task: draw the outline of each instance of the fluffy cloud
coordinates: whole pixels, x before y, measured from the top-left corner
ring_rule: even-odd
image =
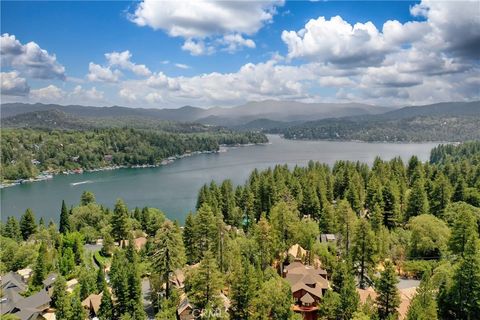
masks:
[[[170,77],[161,72],[153,75],[146,80],[132,80],[123,82],[119,93],[119,97],[129,98],[129,93],[135,92],[136,96],[135,102],[139,105],[150,104],[157,107],[159,102],[164,106],[176,106],[192,103],[192,99],[197,106],[228,105],[241,103],[251,100],[261,100],[274,98],[281,99],[309,99],[306,89],[310,81],[316,81],[317,71],[314,66],[297,66],[278,65],[276,61],[271,60],[264,63],[255,64],[249,63],[241,67],[237,72],[229,73],[221,73],[215,72],[189,77]]]
[[[29,77],[43,79],[65,79],[65,68],[57,62],[55,55],[51,55],[45,50],[39,47],[39,45],[34,42],[30,42],[23,44],[13,35],[6,33],[0,37],[1,62],[3,67],[12,67],[20,71]]]
[[[284,31],[282,37],[288,51],[284,54],[272,53],[270,60],[258,63],[246,63],[234,72],[214,72],[189,76],[172,77],[162,72],[151,72],[146,66],[135,64],[129,51],[107,53],[105,65],[90,63],[88,79],[106,83],[97,85],[114,96],[108,96],[108,103],[147,107],[176,107],[187,104],[199,106],[236,105],[251,100],[277,99],[310,102],[362,102],[380,105],[394,105],[425,104],[451,100],[480,99],[480,66],[478,62],[478,32],[480,28],[478,14],[472,3],[424,2],[411,8],[411,14],[425,19],[403,23],[390,20],[377,27],[370,22],[362,23],[347,22],[341,17],[326,19],[321,17],[308,21],[303,29],[296,31]],[[161,13],[164,20],[158,20],[152,15],[149,19],[134,21],[138,24],[164,30],[172,36],[179,36],[185,39],[183,49],[197,55],[212,53],[216,50],[234,51],[246,47],[255,47],[255,43],[248,36],[270,20],[272,15],[250,31],[237,26],[236,30],[222,27],[223,16],[219,13],[219,19],[203,19],[202,14],[195,15],[195,11],[181,11],[188,6],[198,8],[196,3],[187,2],[151,3],[147,1],[137,6],[137,14],[147,4],[156,7],[181,8],[171,14]],[[85,99],[100,101],[104,93],[93,88],[88,90],[78,87],[68,94],[56,87],[49,87],[30,91],[32,99],[47,95],[62,96],[64,100],[81,102]],[[208,6],[197,10],[208,10],[213,7],[230,8],[237,5],[247,11],[244,3],[224,3],[208,2]],[[253,7],[267,12],[265,8],[254,3],[247,3]],[[182,68],[181,64],[165,61],[161,63]],[[141,19],[148,11],[142,11],[141,15],[131,19]],[[206,27],[203,21],[210,26],[219,23],[220,27]],[[133,74],[141,77],[127,78]],[[185,17],[185,23],[178,17]],[[127,71],[124,77],[120,71]]]
[[[242,47],[255,48],[256,46],[255,42],[253,40],[249,39],[245,39],[242,35],[238,34],[231,34],[223,36],[223,37],[219,42],[225,45],[225,50],[229,52],[234,52],[238,50],[238,49]]]
[[[34,101],[53,102],[57,102],[65,97],[66,93],[61,89],[54,85],[50,85],[48,86],[43,88],[31,90],[30,93],[30,99]]]
[[[78,84],[70,94],[70,97],[74,99],[82,100],[99,101],[103,101],[104,99],[104,94],[103,92],[98,90],[94,87],[88,90],[83,88],[79,85]]]
[[[186,39],[183,49],[189,51],[195,55],[204,54],[210,52],[202,46],[203,42],[197,41],[213,37],[229,35],[251,35],[255,33],[273,18],[276,6],[284,5],[282,0],[249,1],[215,1],[209,0],[187,1],[167,1],[143,0],[136,8],[135,12],[130,15],[130,20],[140,26],[148,26],[156,30],[161,29],[171,36]],[[252,48],[253,40],[238,41],[235,38],[233,42],[228,42],[227,48],[236,49],[245,46]]]
[[[87,75],[88,80],[92,81],[105,82],[118,82],[120,75],[121,77],[121,72],[117,70],[113,70],[109,67],[103,67],[100,65],[90,62],[89,65],[89,72]]]
[[[434,45],[460,57],[465,58],[478,60],[480,56],[480,6],[478,1],[436,1],[424,0],[410,9],[413,16],[421,16],[427,19],[427,23],[431,26],[432,32],[429,36],[429,40],[425,45],[432,46]]]
[[[289,59],[301,59],[322,65],[322,69],[331,75],[321,73],[318,82],[321,87],[340,87],[336,94],[336,99],[343,101],[360,101],[379,104],[416,104],[452,100],[478,99],[480,95],[478,88],[473,84],[478,83],[480,48],[480,25],[478,1],[452,1],[448,2],[434,1],[423,1],[410,9],[412,16],[422,16],[424,20],[401,23],[397,21],[386,21],[380,30],[370,22],[350,24],[338,16],[328,20],[322,17],[308,21],[300,31],[283,31],[282,39],[287,46]]]
[[[137,75],[142,76],[147,76],[151,75],[151,71],[143,64],[138,65],[134,63],[130,60],[132,56],[128,50],[121,52],[116,52],[106,53],[105,56],[107,60],[110,67],[118,67],[127,70],[131,71]]]
[[[132,91],[126,88],[122,88],[119,92],[119,97],[128,102],[134,102],[138,99],[137,98],[136,94]]]
[[[119,81],[119,79],[122,75],[122,73],[119,69],[131,71],[136,75],[146,77],[150,76],[153,73],[143,64],[137,64],[132,62],[131,59],[132,56],[129,50],[121,52],[114,52],[106,53],[105,56],[108,66],[103,66],[99,65],[92,62],[89,63],[89,72],[87,75],[87,79],[91,81],[103,82],[107,82],[114,83]]]
[[[211,54],[215,51],[214,47],[210,45],[206,46],[203,40],[197,40],[187,39],[182,46],[182,50],[190,52],[191,55],[196,56],[207,54]]]
[[[364,23],[358,23],[353,26],[344,20],[339,16],[336,16],[327,21],[323,16],[315,20],[310,20],[305,26],[305,28],[298,31],[282,31],[282,40],[288,45],[288,58],[295,58],[304,57],[311,60],[326,62],[342,65],[369,65],[381,63],[389,49],[382,35],[371,22]]]
[[[21,96],[25,96],[29,94],[30,89],[25,78],[20,77],[18,71],[14,71],[10,72],[1,72],[1,95]]]
[[[288,58],[302,58],[325,63],[331,63],[341,66],[349,66],[358,67],[379,65],[391,53],[395,53],[410,48],[419,52],[433,52],[437,54],[441,52],[451,57],[471,59],[478,59],[480,55],[480,31],[479,6],[478,1],[423,1],[411,8],[411,15],[424,17],[426,21],[414,21],[403,23],[396,21],[386,21],[383,25],[382,30],[378,30],[371,22],[351,24],[337,16],[327,20],[323,17],[310,20],[300,31],[283,31],[282,38],[288,48]]]
[[[166,89],[174,91],[181,89],[179,83],[176,79],[168,77],[164,74],[165,73],[160,72],[155,74],[154,74],[146,80],[146,82],[147,86],[151,88],[162,89]]]

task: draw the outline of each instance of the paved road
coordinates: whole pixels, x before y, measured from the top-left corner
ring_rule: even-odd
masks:
[[[148,278],[142,278],[141,287],[142,285],[142,291],[143,303],[144,309],[149,319],[154,319],[154,315],[155,316],[152,303],[150,299],[151,291],[150,283]]]

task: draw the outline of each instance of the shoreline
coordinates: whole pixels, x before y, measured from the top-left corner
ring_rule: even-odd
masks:
[[[248,147],[258,145],[265,145],[271,142],[266,143],[253,143],[230,145],[220,145],[218,150],[207,150],[190,152],[179,155],[174,155],[162,160],[160,163],[139,165],[118,165],[108,166],[90,169],[84,169],[82,168],[70,170],[53,172],[51,171],[44,171],[34,178],[24,179],[20,179],[13,182],[5,183],[0,183],[0,189],[12,187],[23,184],[31,183],[50,180],[59,175],[69,175],[78,174],[78,175],[86,173],[116,170],[121,169],[132,169],[155,168],[165,166],[171,164],[177,160],[201,154],[215,154],[227,152],[229,148]]]

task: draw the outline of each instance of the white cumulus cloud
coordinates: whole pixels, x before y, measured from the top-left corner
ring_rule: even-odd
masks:
[[[105,82],[118,82],[120,75],[121,77],[121,72],[117,70],[113,70],[109,67],[104,67],[100,65],[90,62],[89,65],[89,72],[87,75],[88,80],[92,81]]]
[[[78,84],[70,94],[72,98],[77,99],[83,100],[98,101],[103,101],[104,99],[104,92],[97,90],[94,86],[90,89],[85,89],[81,86],[79,85]]]
[[[387,45],[381,32],[370,22],[351,25],[340,16],[336,16],[327,21],[324,16],[311,20],[306,24],[304,28],[298,31],[282,31],[282,40],[288,45],[288,58],[305,58],[316,61],[327,62],[342,65],[367,65],[378,64],[384,59],[385,55],[390,49]]]
[[[109,66],[114,67],[118,67],[127,70],[131,71],[137,75],[142,76],[149,76],[152,72],[143,64],[135,64],[130,60],[132,56],[129,50],[121,52],[116,52],[106,53],[105,56],[108,62]]]
[[[25,96],[29,94],[30,88],[25,78],[20,77],[18,71],[14,71],[10,72],[1,72],[1,87],[0,85],[2,95],[21,96]]]
[[[186,41],[182,48],[189,51],[194,55],[209,53],[213,49],[205,50],[202,46],[203,42],[197,41],[214,37],[239,34],[253,35],[267,23],[271,22],[276,11],[276,7],[283,5],[283,0],[257,1],[218,1],[208,0],[186,1],[167,1],[145,0],[138,4],[134,13],[130,15],[130,20],[140,26],[148,26],[156,30],[162,30],[172,37],[183,37]],[[240,42],[236,41],[234,46],[230,47],[230,41],[227,48],[235,49],[244,46],[252,48],[253,40]]]
[[[54,102],[58,103],[58,101],[64,98],[66,94],[63,90],[54,85],[47,85],[49,86],[37,89],[32,89],[30,92],[30,98],[34,101],[50,102]]]
[[[11,67],[16,69],[27,76],[40,79],[65,79],[65,67],[58,62],[55,55],[50,54],[45,50],[41,48],[36,42],[30,42],[23,44],[13,35],[6,33],[0,37],[1,63],[3,68],[7,67]]]

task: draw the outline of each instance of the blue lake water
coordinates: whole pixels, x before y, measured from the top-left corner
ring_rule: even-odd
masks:
[[[3,222],[9,214],[19,217],[28,207],[33,210],[37,218],[44,217],[45,221],[58,220],[62,199],[69,205],[77,205],[81,194],[85,189],[94,192],[97,202],[112,207],[117,198],[123,198],[130,208],[147,206],[156,207],[164,211],[169,218],[178,220],[182,224],[187,213],[194,208],[198,191],[203,184],[215,180],[219,182],[228,178],[237,184],[244,183],[254,168],[263,169],[279,164],[297,165],[304,166],[310,159],[331,165],[337,160],[346,160],[359,161],[371,164],[377,155],[387,160],[399,155],[406,161],[414,154],[424,161],[428,160],[430,151],[438,143],[415,143],[409,144],[318,141],[297,141],[287,140],[275,135],[269,136],[270,144],[235,148],[228,148],[228,152],[212,154],[202,154],[178,160],[169,165],[155,168],[125,169],[87,173],[79,175],[59,175],[50,180],[9,187],[1,190],[1,213]]]

